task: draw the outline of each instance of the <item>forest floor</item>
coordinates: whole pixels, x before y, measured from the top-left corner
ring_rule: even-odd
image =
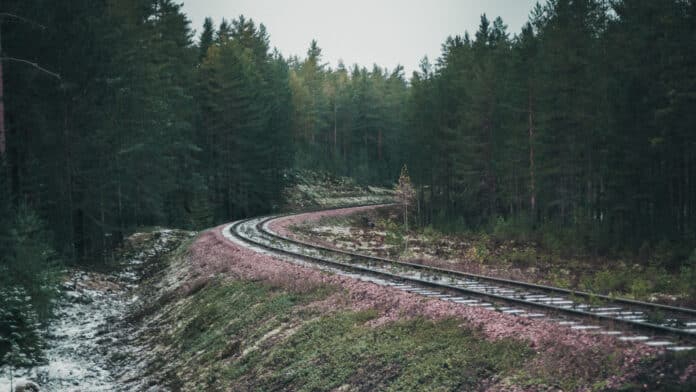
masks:
[[[524,281],[534,283],[681,306],[696,306],[696,283],[693,271],[669,271],[654,265],[632,261],[629,257],[624,259],[583,255],[566,255],[544,247],[536,241],[523,241],[500,238],[486,233],[471,233],[448,235],[429,228],[405,231],[400,208],[396,206],[364,211],[354,214],[324,217],[306,222],[296,222],[286,234],[330,247],[478,274]]]
[[[288,173],[290,186],[285,189],[283,197],[285,201],[284,211],[301,211],[319,208],[350,206],[360,204],[380,204],[393,202],[394,191],[388,188],[373,186],[363,186],[356,183],[353,179],[346,177],[338,177],[328,173],[303,170],[296,170]]]

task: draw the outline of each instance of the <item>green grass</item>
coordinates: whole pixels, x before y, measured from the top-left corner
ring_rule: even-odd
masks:
[[[161,336],[160,342],[178,351],[174,367],[184,371],[171,374],[170,385],[185,389],[189,386],[206,387],[212,390],[286,390],[309,391],[331,390],[342,386],[351,390],[467,390],[475,388],[495,375],[511,375],[534,353],[522,343],[510,340],[492,342],[485,340],[477,331],[461,326],[461,321],[447,320],[436,322],[418,319],[394,323],[379,327],[371,327],[366,323],[377,315],[372,311],[357,312],[341,311],[324,314],[304,309],[300,306],[329,295],[329,291],[321,288],[305,294],[295,294],[257,282],[225,282],[215,281],[186,299],[169,321],[175,328],[167,336]],[[156,366],[167,366],[165,361]]]
[[[366,327],[365,322],[375,316],[370,312],[355,313],[341,313],[310,322],[286,341],[271,350],[268,355],[256,364],[255,368],[265,370],[254,382],[254,389],[269,390],[280,388],[302,391],[329,390],[346,385],[362,390],[371,390],[375,389],[397,391],[422,390],[470,390],[495,375],[508,373],[522,363],[532,353],[519,343],[507,340],[496,342],[485,341],[473,331],[462,327],[454,319],[437,322],[421,320],[405,321],[377,328]]]
[[[260,284],[239,281],[223,284],[215,282],[194,295],[193,299],[182,313],[194,316],[177,329],[176,333],[180,338],[184,352],[191,353],[218,347],[221,342],[231,336],[244,340],[257,338],[289,318],[289,313],[295,305],[305,302],[314,297],[314,293],[306,295],[289,294],[284,292],[280,292]]]

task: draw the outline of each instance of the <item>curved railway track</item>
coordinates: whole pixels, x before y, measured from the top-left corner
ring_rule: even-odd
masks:
[[[619,340],[641,342],[650,346],[659,346],[675,351],[694,349],[696,344],[696,310],[599,295],[554,287],[467,273],[338,250],[284,237],[269,229],[269,222],[288,215],[275,215],[238,221],[225,227],[223,234],[229,239],[243,242],[270,252],[290,257],[295,262],[308,263],[317,268],[436,298],[471,306],[481,307],[523,317],[550,319],[573,329],[608,335],[615,335]]]

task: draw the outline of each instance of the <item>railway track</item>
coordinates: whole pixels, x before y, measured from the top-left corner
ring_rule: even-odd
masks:
[[[521,317],[540,318],[555,321],[572,329],[613,336],[622,341],[640,342],[649,346],[660,347],[673,351],[693,350],[696,343],[696,310],[611,297],[516,281],[466,273],[333,249],[284,237],[269,229],[269,223],[285,215],[249,219],[230,224],[223,231],[227,238],[255,246],[269,252],[289,257],[296,262],[309,263],[314,267],[419,294],[452,302],[494,310]]]

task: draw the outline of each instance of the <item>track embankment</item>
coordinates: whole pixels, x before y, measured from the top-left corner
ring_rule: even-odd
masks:
[[[138,360],[147,372],[135,385],[159,385],[172,390],[193,390],[207,388],[218,390],[468,390],[512,391],[612,389],[638,382],[647,385],[684,385],[694,379],[688,361],[674,368],[672,354],[662,355],[663,349],[619,341],[609,336],[573,329],[546,319],[524,317],[438,298],[386,284],[387,280],[314,263],[309,259],[248,242],[243,237],[255,237],[265,218],[211,228],[173,254],[161,271],[142,284],[142,304],[129,318],[135,328],[134,339],[141,348]],[[264,237],[262,244],[280,246],[273,238]],[[232,226],[240,229],[236,236]]]

